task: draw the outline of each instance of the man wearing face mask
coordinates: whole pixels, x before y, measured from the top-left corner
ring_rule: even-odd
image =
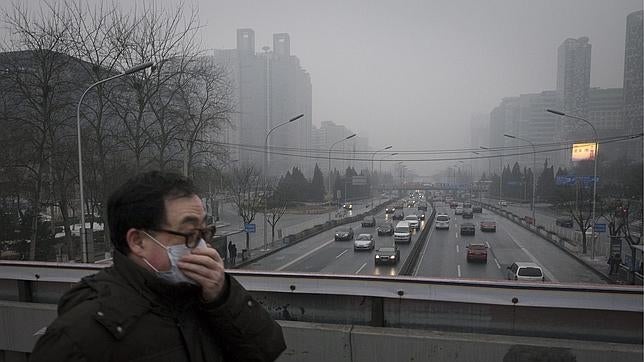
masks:
[[[86,278],[64,295],[59,302],[57,318],[38,341],[31,356],[31,361],[121,361],[140,360],[163,361],[274,361],[285,348],[281,328],[233,277],[225,273],[223,261],[217,251],[206,244],[214,231],[205,225],[206,215],[196,189],[190,180],[175,174],[154,171],[135,176],[112,194],[108,202],[108,223],[114,250],[113,266]]]

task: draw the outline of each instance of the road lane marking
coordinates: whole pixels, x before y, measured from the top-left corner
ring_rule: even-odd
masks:
[[[456,252],[459,253],[459,247],[460,246],[456,245]]]
[[[486,242],[486,247],[487,245],[488,249],[492,247],[490,245],[489,242]]]
[[[314,249],[302,255],[288,263],[276,269],[276,271],[280,271],[285,269],[305,258],[321,249],[322,248],[334,242],[334,240],[333,239],[326,242]]]
[[[535,257],[526,249],[519,243],[515,237],[506,230],[506,232],[519,248],[535,263],[539,265],[542,269],[545,275],[548,277],[549,281],[555,282],[559,282],[558,281],[553,275],[543,264],[539,262],[537,258]]]
[[[419,261],[416,266],[416,268],[412,274],[414,275],[412,276],[417,276],[418,270],[419,270],[424,258],[427,249],[429,245],[429,241],[431,240],[431,236],[432,236],[435,229],[436,228],[431,228],[433,229],[430,229],[429,235],[428,235]]]
[[[455,234],[455,238],[458,239],[459,237],[459,235],[457,231]]]
[[[501,267],[497,259],[495,257],[494,260],[499,270],[500,268],[501,270]]]
[[[337,254],[336,259],[340,258],[340,257],[346,253],[349,249],[346,249],[338,255]]]
[[[367,264],[368,263],[364,263],[354,274],[359,274]]]
[[[457,265],[457,269],[458,277],[461,278],[461,269],[460,265]]]

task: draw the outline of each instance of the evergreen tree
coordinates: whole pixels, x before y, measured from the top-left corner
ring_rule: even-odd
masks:
[[[323,175],[316,162],[313,177],[311,184],[311,193],[312,201],[320,202],[324,200],[325,191]]]

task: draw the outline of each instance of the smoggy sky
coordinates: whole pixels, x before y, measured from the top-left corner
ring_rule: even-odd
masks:
[[[345,125],[368,139],[372,148],[394,145],[394,149],[422,149],[467,147],[470,119],[474,113],[489,113],[504,97],[555,89],[557,47],[567,38],[589,37],[592,48],[591,87],[622,87],[626,14],[642,9],[642,0],[452,0],[430,1],[334,0],[313,1],[309,0],[196,0],[186,3],[198,6],[204,47],[209,48],[235,48],[237,28],[251,28],[255,30],[257,52],[265,45],[272,46],[272,33],[290,33],[292,52],[311,75],[313,90],[313,124],[328,120]],[[125,7],[131,2],[120,0]]]

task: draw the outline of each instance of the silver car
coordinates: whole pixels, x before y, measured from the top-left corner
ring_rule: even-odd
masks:
[[[359,234],[357,238],[354,241],[354,251],[363,250],[374,250],[375,246],[375,242],[373,236],[370,234]]]

